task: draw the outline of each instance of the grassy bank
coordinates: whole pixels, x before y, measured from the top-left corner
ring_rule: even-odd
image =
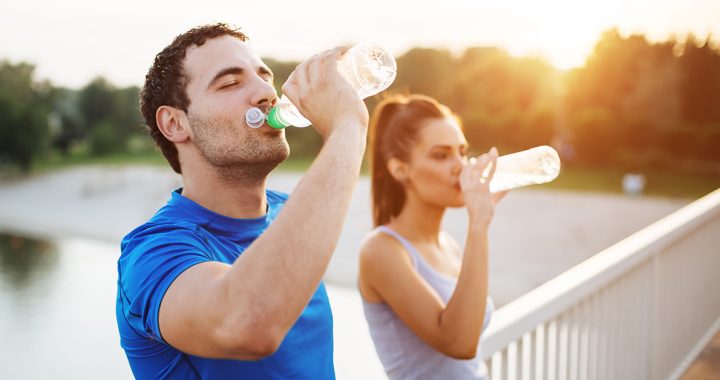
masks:
[[[668,197],[698,198],[720,187],[720,175],[689,173],[679,173],[655,171],[642,172],[646,180],[644,195]],[[559,177],[553,182],[543,185],[544,188],[552,188],[582,191],[592,191],[616,193],[623,193],[622,180],[625,173],[619,170],[607,169],[589,169],[572,167],[574,168],[563,168]]]
[[[646,184],[643,195],[669,197],[698,198],[720,187],[720,175],[687,173],[654,172],[643,172],[646,178]],[[34,163],[32,172],[39,173],[83,165],[155,165],[170,168],[160,153],[152,150],[133,154],[128,153],[94,157],[84,153],[76,153],[66,157],[54,156]],[[612,193],[622,193],[622,179],[625,172],[609,169],[590,169],[574,167],[562,168],[561,174],[554,182],[537,187],[545,189],[559,189],[581,191],[590,191]],[[312,158],[306,157],[296,157],[292,156],[279,166],[277,170],[295,172],[303,172],[312,164]],[[368,175],[367,165],[363,165],[363,174]]]
[[[112,166],[131,165],[146,165],[169,166],[164,158],[159,152],[151,151],[145,151],[136,153],[121,153],[98,156],[92,156],[85,152],[74,153],[67,156],[54,155],[41,160],[33,161],[32,171],[38,173],[85,165],[108,165]]]

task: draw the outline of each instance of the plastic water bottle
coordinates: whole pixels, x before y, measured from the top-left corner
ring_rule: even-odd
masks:
[[[489,186],[490,192],[497,192],[529,185],[546,183],[552,181],[559,175],[560,169],[560,159],[558,154],[551,146],[539,146],[527,150],[498,157],[497,162],[497,167],[493,178]]]
[[[384,90],[392,84],[396,76],[397,68],[393,55],[387,50],[377,45],[368,43],[361,43],[348,50],[342,59],[338,61],[338,68],[340,72],[357,92],[359,96],[363,99],[376,94]],[[311,124],[283,94],[275,107],[267,114],[267,124],[274,128],[281,129],[291,125],[297,127],[306,127]]]

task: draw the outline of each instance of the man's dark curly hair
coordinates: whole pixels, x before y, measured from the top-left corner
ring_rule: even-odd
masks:
[[[184,62],[188,48],[195,46],[202,46],[207,40],[226,35],[234,36],[243,41],[247,41],[247,36],[238,30],[223,23],[195,27],[176,37],[172,43],[165,48],[156,56],[153,64],[146,76],[144,86],[140,94],[140,108],[148,127],[151,136],[175,172],[182,173],[177,150],[173,142],[166,139],[159,129],[156,120],[156,110],[163,105],[171,106],[186,112],[190,104],[186,89],[188,79],[184,70]]]

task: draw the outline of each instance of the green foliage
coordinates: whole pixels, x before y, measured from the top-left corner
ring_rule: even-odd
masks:
[[[109,121],[104,120],[98,122],[95,124],[90,126],[90,131],[88,139],[91,154],[99,156],[109,155],[115,153],[126,151],[126,141],[120,136],[121,130]]]
[[[477,150],[484,150],[493,145],[501,146],[508,150],[516,150],[549,143],[555,132],[554,128],[557,122],[555,111],[559,102],[559,88],[555,72],[546,62],[532,58],[518,59],[497,48],[469,48],[459,57],[453,57],[447,50],[413,49],[398,58],[398,77],[389,92],[412,93],[422,93],[434,97],[451,108],[463,121],[466,137]]]
[[[575,149],[581,152],[580,158],[580,162],[593,165],[600,165],[606,162],[611,157],[617,147],[616,142],[621,139],[621,131],[617,123],[616,115],[606,108],[598,107],[584,109],[573,114],[573,118],[570,122],[574,131],[577,131],[574,138]]]
[[[643,173],[646,179],[646,185],[643,191],[643,195],[654,196],[690,198],[699,198],[720,187],[720,177],[713,175],[691,173],[680,171],[654,170],[648,170]],[[559,177],[555,180],[549,183],[529,188],[530,189],[560,189],[580,191],[623,193],[622,180],[627,171],[613,168],[590,169],[570,166],[562,168]]]
[[[110,118],[115,110],[115,87],[104,78],[100,77],[94,79],[79,92],[79,108],[84,117],[85,124],[89,126],[95,125],[101,121]]]
[[[48,122],[49,104],[48,98],[49,84],[44,82],[38,82],[34,80],[34,66],[26,63],[13,64],[7,61],[0,61],[0,165],[18,166],[23,172],[29,170],[33,159],[45,150],[49,140]]]
[[[282,94],[282,86],[295,68],[300,62],[284,62],[280,61],[270,58],[263,58],[263,60],[267,66],[271,69],[274,75],[274,84],[277,94]]]
[[[543,144],[558,146],[565,164],[612,168],[623,171],[666,169],[718,173],[720,168],[720,53],[716,43],[691,36],[685,41],[650,42],[643,36],[622,36],[616,29],[604,32],[583,67],[562,73],[539,58],[515,58],[502,49],[491,47],[472,47],[457,55],[442,49],[415,48],[398,57],[398,77],[387,93],[421,93],[437,98],[460,116],[468,139],[475,153],[496,145],[505,153]],[[54,88],[47,83],[33,81],[34,66],[26,63],[14,64],[1,62],[0,71],[0,163],[28,168],[33,158],[57,152],[70,155],[79,146],[85,147],[88,154],[118,157],[127,152],[147,152],[151,143],[145,134],[138,106],[138,87],[118,88],[102,77],[97,77],[80,90]],[[321,137],[311,128],[290,128],[285,132],[292,150],[292,159],[307,162],[316,155],[322,145]],[[264,59],[274,73],[277,92],[298,63]],[[381,95],[365,100],[371,114]]]
[[[617,168],[624,171],[658,169],[688,170],[718,172],[720,163],[720,75],[720,53],[708,40],[700,41],[692,37],[686,42],[671,41],[651,43],[643,36],[623,36],[616,30],[609,30],[602,35],[585,66],[566,73],[560,72],[538,58],[515,58],[500,48],[488,47],[469,48],[457,57],[446,50],[417,48],[397,57],[398,77],[387,93],[421,93],[434,97],[448,106],[461,117],[467,138],[476,152],[483,151],[493,145],[500,147],[504,153],[543,144],[559,145],[564,162],[595,167]],[[321,146],[321,139],[310,129],[289,129],[287,135],[295,156],[313,156]],[[275,72],[277,91],[297,63],[268,62]],[[366,101],[371,112],[380,95]]]
[[[133,86],[128,88],[118,89],[101,76],[92,81],[78,93],[78,107],[83,117],[85,128],[91,149],[92,154],[103,155],[126,151],[129,138],[134,134],[143,132],[141,115],[139,109],[139,89]]]
[[[720,172],[720,159],[718,135],[720,131],[720,54],[708,41],[699,42],[691,36],[686,42],[672,41],[651,44],[642,36],[622,37],[616,29],[604,33],[584,67],[570,73],[567,84],[568,122],[567,128],[572,136],[580,162],[632,170],[658,168]],[[607,113],[605,120],[588,120],[588,115],[600,110]]]
[[[452,87],[452,74],[455,67],[455,63],[450,53],[445,50],[441,50],[421,48],[415,48],[397,58],[397,75],[396,80],[390,88],[390,92],[396,92],[419,93],[433,96],[442,102],[448,102]]]
[[[144,120],[139,108],[139,97],[140,89],[134,85],[126,88],[117,89],[114,93],[113,110],[110,114],[110,121],[118,130],[123,139],[127,141],[131,136],[145,133]]]
[[[78,91],[62,88],[53,88],[51,97],[52,101],[52,114],[56,119],[58,124],[56,129],[51,127],[52,147],[56,149],[62,154],[67,156],[71,150],[72,146],[82,141],[86,136],[87,132],[87,128],[85,124],[84,116],[81,112],[78,105],[79,99]]]
[[[698,123],[720,122],[720,51],[710,45],[709,39],[699,41],[691,35],[684,45],[682,53],[679,59],[683,75],[683,79],[681,87],[681,93],[684,101],[682,105],[683,119]]]

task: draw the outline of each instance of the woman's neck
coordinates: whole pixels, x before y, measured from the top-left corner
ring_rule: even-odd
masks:
[[[406,238],[414,242],[431,244],[439,246],[439,234],[441,230],[442,219],[445,211],[445,207],[440,207],[423,202],[409,197],[399,215],[392,219],[388,226]]]

